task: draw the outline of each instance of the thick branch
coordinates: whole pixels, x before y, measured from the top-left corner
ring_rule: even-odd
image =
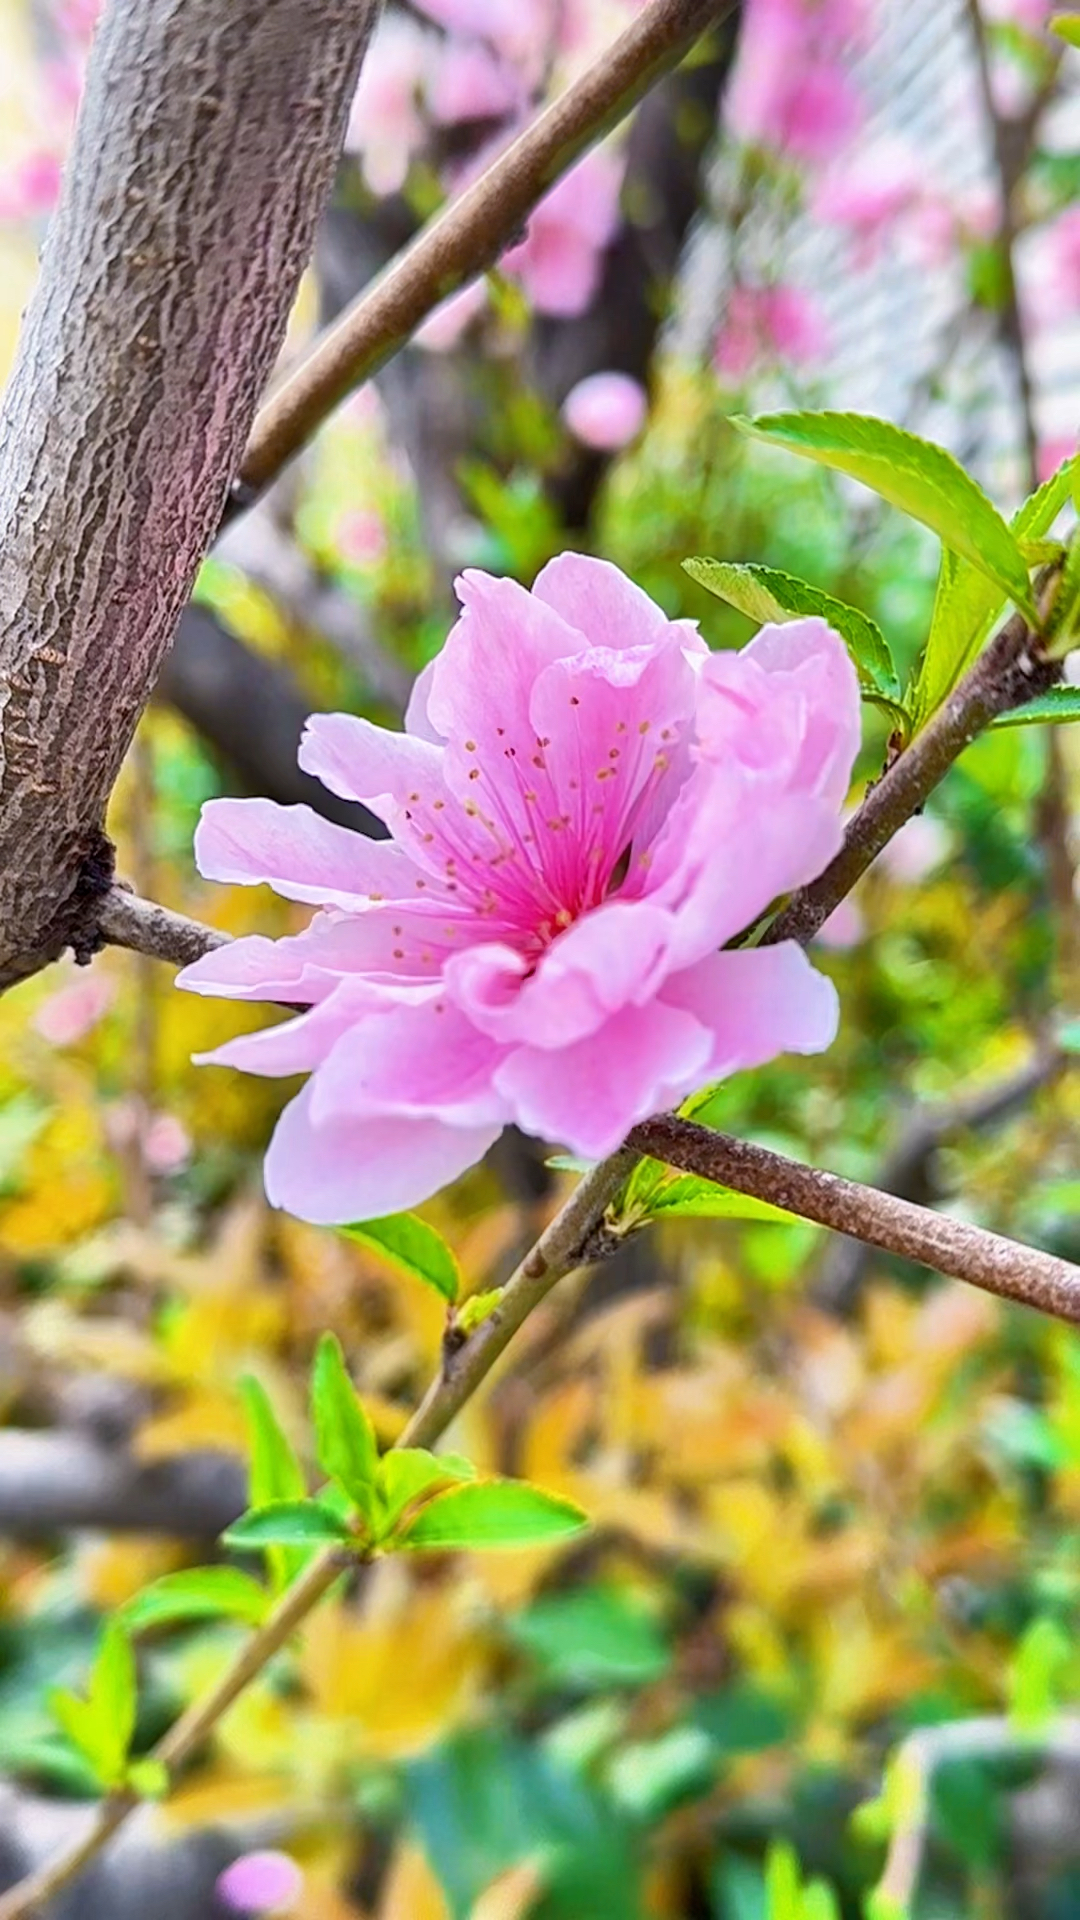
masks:
[[[1033,1307],[1062,1320],[1080,1324],[1080,1268],[1060,1258],[832,1174],[814,1169],[755,1145],[718,1134],[674,1115],[663,1115],[634,1129],[627,1144],[672,1166],[767,1201],[808,1220],[862,1240],[1003,1297]]]
[[[425,229],[371,291],[362,296],[315,345],[310,355],[260,412],[244,460],[235,506],[245,507],[304,445],[335,405],[397,352],[440,301],[494,264],[553,183],[585,149],[624,117],[648,89],[691,48],[697,39],[730,11],[734,0],[649,0],[633,22],[606,52],[534,122],[483,175]]]
[[[110,0],[95,40],[75,141],[0,421],[0,987],[33,971],[67,945],[92,945],[94,897],[108,881],[109,855],[101,830],[106,801],[212,535],[278,348],[332,176],[376,0]]]

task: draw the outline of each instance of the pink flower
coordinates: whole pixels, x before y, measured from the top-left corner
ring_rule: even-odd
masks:
[[[464,286],[434,309],[414,335],[414,344],[433,352],[448,352],[456,347],[471,324],[486,309],[488,297],[486,280],[476,280]]]
[[[826,176],[814,197],[813,210],[817,219],[849,229],[856,263],[864,267],[875,262],[886,239],[899,220],[920,206],[923,197],[925,172],[914,149],[904,142],[884,139],[861,152],[857,171],[842,164]]]
[[[829,4],[829,0],[752,0],[742,19],[738,59],[728,92],[725,118],[738,138],[776,148],[801,161],[818,165],[834,157],[853,137],[862,122],[862,102],[846,70],[843,56],[846,45],[862,26],[862,7],[849,4]]]
[[[1077,451],[1078,433],[1050,436],[1041,442],[1038,449],[1037,478],[1040,483],[1050,478],[1064,461],[1071,458]]]
[[[525,106],[525,95],[520,80],[511,67],[500,61],[481,43],[452,41],[445,44],[428,86],[428,105],[433,118],[438,124],[450,126],[465,122],[499,118],[519,111]]]
[[[865,917],[858,901],[848,898],[841,902],[827,918],[816,935],[817,943],[828,949],[842,951],[850,949],[858,945],[865,936],[866,928]]]
[[[830,1044],[837,1022],[836,994],[795,944],[719,952],[777,896],[818,874],[840,845],[842,808],[859,736],[859,694],[843,643],[816,618],[764,629],[742,653],[709,654],[691,621],[672,621],[610,563],[566,553],[541,570],[533,590],[471,570],[457,584],[463,612],[438,658],[419,678],[401,735],[344,714],[314,716],[302,741],[300,763],[337,794],[366,801],[385,819],[393,838],[375,844],[301,807],[227,798],[207,804],[196,836],[196,858],[204,876],[244,884],[268,882],[283,896],[322,908],[304,933],[277,941],[249,935],[200,959],[179,977],[187,989],[229,997],[307,1004],[298,1018],[231,1041],[208,1058],[264,1075],[311,1074],[282,1115],[265,1163],[272,1202],[317,1222],[343,1222],[411,1207],[472,1164],[510,1122],[590,1157],[610,1152],[634,1123],[703,1084],[790,1050],[814,1052]]]
[[[70,1046],[82,1039],[93,1029],[109,1010],[115,998],[116,981],[110,976],[96,969],[49,996],[36,1011],[31,1022],[38,1034],[54,1047]]]
[[[0,219],[12,221],[39,218],[52,212],[59,196],[63,161],[56,153],[42,149],[26,156],[0,185]]]
[[[647,396],[641,383],[625,374],[614,371],[604,371],[588,376],[573,387],[563,403],[562,417],[570,432],[585,446],[600,451],[617,451],[635,438],[643,426],[647,410]]]
[[[303,1889],[303,1876],[295,1862],[286,1854],[269,1850],[242,1855],[219,1876],[215,1889],[219,1900],[239,1913],[260,1915],[284,1912],[296,1906]]]
[[[378,196],[397,192],[405,183],[412,158],[424,140],[426,128],[420,104],[431,67],[431,41],[428,34],[405,14],[385,13],[365,60],[350,113],[345,148],[359,157],[367,186]]]
[[[617,231],[623,163],[606,149],[594,149],[555,185],[530,218],[525,239],[506,253],[501,264],[506,272],[519,279],[537,312],[562,317],[573,317],[587,309],[599,285],[603,253]]]
[[[813,302],[799,290],[788,286],[761,287],[736,286],[730,292],[727,309],[714,346],[714,365],[727,380],[741,382],[762,361],[785,360],[795,365],[807,365],[820,358],[826,347],[825,327]]]

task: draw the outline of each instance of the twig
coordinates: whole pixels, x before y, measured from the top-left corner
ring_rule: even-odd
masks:
[[[637,1155],[625,1148],[585,1176],[508,1283],[500,1306],[456,1356],[450,1357],[397,1444],[405,1446],[432,1446],[490,1371],[523,1321],[556,1282],[579,1263],[581,1251],[635,1164]],[[281,1599],[272,1614],[244,1646],[214,1687],[179,1718],[157,1747],[153,1756],[167,1768],[171,1780],[196,1752],[223,1716],[328,1592],[343,1569],[338,1549],[319,1555]],[[77,1841],[0,1899],[0,1920],[24,1920],[76,1878],[139,1805],[138,1797],[126,1790],[108,1794]]]
[[[240,480],[225,518],[246,509],[311,437],[334,407],[387,361],[445,298],[494,264],[552,185],[589,146],[626,116],[643,94],[695,44],[705,31],[729,14],[734,0],[649,0],[629,27],[457,200],[435,218],[374,286],[349,307],[257,415],[242,466]]]
[[[674,1115],[662,1115],[635,1128],[629,1138],[633,1147],[679,1169],[767,1201],[805,1219],[857,1237],[883,1249],[1065,1321],[1080,1325],[1080,1268],[1057,1257],[888,1194],[776,1154],[764,1148],[717,1133]]]
[[[987,1762],[1017,1754],[1076,1763],[1080,1758],[1080,1718],[1064,1717],[1045,1733],[1027,1735],[1003,1717],[986,1716],[917,1730],[902,1742],[891,1765],[907,1776],[901,1781],[899,1795],[903,1811],[893,1830],[883,1873],[876,1890],[884,1910],[907,1914],[914,1905],[922,1873],[929,1830],[931,1792],[935,1771],[948,1761],[983,1760]]]
[[[793,938],[805,946],[906,821],[917,813],[963,750],[1000,714],[1042,693],[1060,677],[1060,662],[1047,662],[1022,615],[1014,613],[957,686],[947,702],[868,793],[847,829],[841,851],[817,879],[796,893],[765,932],[764,944]]]
[[[214,949],[229,942],[230,936],[180,913],[142,898],[120,886],[113,886],[102,902],[98,915],[98,931],[106,943],[184,966]]]
[[[1051,1045],[1043,1044],[1022,1067],[1009,1076],[950,1102],[915,1109],[884,1161],[875,1184],[889,1194],[914,1202],[937,1198],[932,1172],[933,1159],[942,1145],[955,1136],[995,1126],[1026,1106],[1039,1091],[1053,1082],[1076,1058]],[[811,1290],[813,1302],[834,1315],[845,1316],[853,1311],[870,1264],[869,1250],[863,1241],[845,1234],[831,1242]]]

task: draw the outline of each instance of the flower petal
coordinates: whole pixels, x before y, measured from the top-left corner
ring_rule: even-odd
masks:
[[[365,911],[373,900],[413,896],[416,872],[407,856],[389,842],[376,842],[322,818],[306,805],[283,806],[267,799],[212,799],[204,805],[195,837],[196,864],[205,878],[242,884],[266,883],[286,899]]]
[[[556,1050],[525,1046],[512,1053],[495,1071],[495,1085],[511,1105],[514,1119],[526,1132],[567,1145],[571,1150],[589,1157],[602,1157],[616,1148],[634,1124],[678,1100],[707,1076],[706,1065],[711,1049],[710,1035],[701,1023],[685,1011],[655,1001],[643,1007],[624,1007],[598,1030],[573,1045]]]
[[[505,1050],[474,1026],[438,986],[403,1003],[387,1005],[358,1019],[339,1040],[313,1079],[311,1117],[316,1126],[351,1115],[436,1115],[456,1125],[503,1124],[508,1116],[505,1102],[494,1090],[492,1073]]]
[[[531,592],[585,637],[588,646],[618,649],[652,645],[669,634],[681,647],[705,655],[708,651],[694,620],[669,621],[662,608],[610,561],[567,551],[548,562],[537,575]]]
[[[702,1077],[708,1079],[759,1066],[785,1052],[815,1053],[826,1049],[836,1036],[840,1006],[834,983],[814,968],[796,942],[784,942],[775,946],[715,953],[665,982],[662,1001],[689,1013],[712,1034],[712,1051]]]
[[[416,1206],[480,1159],[498,1136],[500,1126],[452,1127],[438,1120],[388,1116],[337,1119],[321,1128],[313,1125],[311,1117],[312,1086],[310,1082],[281,1114],[267,1154],[264,1173],[267,1196],[271,1203],[316,1224],[343,1224],[377,1217]]]

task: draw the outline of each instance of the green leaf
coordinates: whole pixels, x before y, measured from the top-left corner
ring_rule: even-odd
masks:
[[[171,1778],[167,1765],[151,1756],[145,1756],[131,1763],[126,1771],[126,1782],[142,1799],[161,1800],[168,1794],[171,1784]]]
[[[458,1482],[476,1480],[476,1469],[466,1458],[456,1454],[437,1455],[422,1449],[394,1448],[383,1457],[380,1463],[378,1485],[388,1522],[392,1525],[406,1508],[436,1487]]]
[[[661,1184],[649,1198],[648,1217],[654,1219],[685,1217],[742,1219],[789,1224],[796,1216],[770,1203],[689,1174],[681,1174]]]
[[[348,1237],[376,1251],[405,1273],[424,1282],[452,1304],[458,1297],[460,1282],[459,1270],[453,1253],[435,1229],[411,1213],[402,1213],[344,1227],[340,1230]]]
[[[91,1672],[86,1699],[66,1690],[57,1689],[50,1695],[50,1705],[56,1720],[78,1751],[87,1759],[98,1779],[107,1787],[119,1785],[125,1777],[128,1752],[134,1732],[137,1708],[137,1688],[134,1655],[129,1637],[119,1620],[113,1620],[104,1630]]]
[[[865,614],[794,576],[766,566],[733,564],[705,558],[688,558],[682,562],[684,571],[707,590],[762,624],[788,621],[806,615],[822,617],[844,639],[859,674],[860,683],[865,693],[880,695],[900,710],[900,685],[891,653],[880,627]]]
[[[1059,1624],[1048,1616],[1039,1616],[1032,1621],[1022,1636],[1009,1673],[1008,1705],[1010,1719],[1020,1733],[1031,1735],[1043,1733],[1063,1702],[1062,1697],[1072,1657],[1072,1641]]]
[[[280,1501],[245,1513],[221,1536],[227,1545],[247,1552],[273,1545],[309,1546],[332,1542],[359,1545],[346,1522],[318,1500]]]
[[[237,1569],[225,1567],[205,1567],[166,1574],[137,1594],[121,1608],[120,1618],[131,1634],[178,1621],[211,1618],[227,1618],[258,1626],[265,1617],[272,1601],[269,1592],[250,1576]]]
[[[398,1537],[396,1545],[403,1548],[458,1550],[489,1548],[521,1548],[567,1538],[588,1526],[588,1517],[578,1506],[528,1483],[510,1480],[487,1480],[461,1486],[438,1496],[422,1509]]]
[[[658,1681],[672,1664],[672,1652],[650,1609],[633,1593],[606,1582],[580,1589],[541,1597],[507,1623],[507,1633],[541,1666],[548,1685],[586,1691],[616,1687],[640,1687]]]
[[[767,1920],[799,1920],[800,1892],[800,1871],[796,1854],[788,1841],[778,1841],[771,1844],[766,1861],[766,1906]]]
[[[1060,13],[1051,16],[1048,22],[1049,30],[1072,46],[1080,49],[1080,16],[1073,13]]]
[[[281,1428],[265,1389],[254,1376],[246,1376],[241,1383],[249,1434],[249,1500],[254,1510],[282,1501],[303,1501],[307,1492],[304,1471],[288,1439]],[[280,1592],[290,1583],[304,1563],[303,1553],[280,1547],[270,1547],[266,1555],[266,1567],[274,1592]]]
[[[1053,687],[1024,705],[997,716],[991,724],[996,728],[1072,722],[1080,720],[1080,686],[1065,685]]]
[[[455,1328],[460,1335],[467,1337],[493,1315],[502,1300],[506,1288],[500,1286],[471,1295],[458,1309],[455,1316]]]
[[[318,1343],[312,1377],[312,1410],[318,1458],[325,1473],[339,1486],[369,1521],[374,1510],[373,1495],[378,1463],[378,1449],[374,1431],[349,1377],[340,1343],[334,1334],[325,1332]]]
[[[948,548],[968,559],[978,571],[1001,586],[1018,607],[1034,618],[1027,567],[1016,536],[978,485],[948,451],[890,423],[870,416],[831,412],[786,412],[746,419],[735,417],[731,423],[750,437],[813,460],[862,482],[899,509],[930,527]]]
[[[1008,594],[974,566],[946,547],[942,554],[937,591],[928,636],[909,701],[913,707],[916,727],[921,728],[945,702],[955,685],[979,655],[1008,602]],[[1075,455],[1060,465],[1017,510],[1010,528],[1022,546],[1040,539],[1049,531],[1069,497],[1071,480],[1080,463]]]
[[[1080,1054],[1080,1020],[1069,1021],[1057,1034],[1058,1044],[1064,1052]]]

